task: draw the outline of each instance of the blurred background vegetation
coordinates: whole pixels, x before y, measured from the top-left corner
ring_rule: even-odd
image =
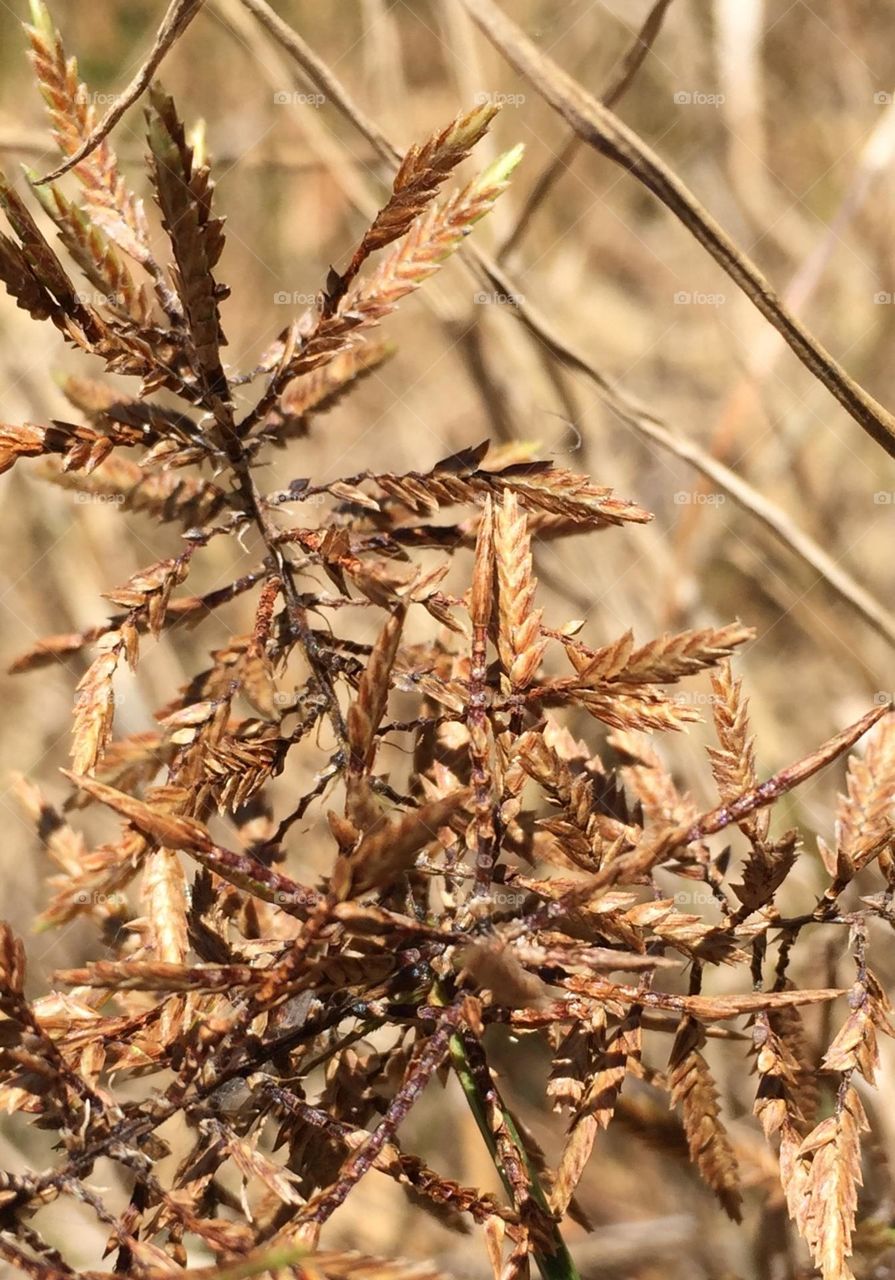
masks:
[[[422,138],[486,93],[507,101],[483,151],[525,142],[527,155],[510,191],[475,235],[504,258],[520,291],[609,376],[770,498],[888,608],[895,583],[893,462],[843,413],[680,225],[620,169],[583,147],[566,154],[567,127],[515,76],[448,0],[277,0],[276,9],[304,35],[398,147]],[[661,631],[742,619],[758,632],[737,663],[750,694],[762,777],[802,755],[895,687],[891,646],[755,520],[681,461],[645,444],[608,411],[585,380],[562,371],[528,339],[511,309],[477,293],[470,276],[454,262],[387,324],[398,351],[309,437],[270,458],[268,489],[305,475],[327,480],[371,466],[406,471],[482,439],[538,441],[543,452],[654,510],[653,524],[536,549],[548,621],[586,618],[585,640],[600,645],[631,625],[639,642]],[[673,0],[655,48],[617,110],[686,181],[831,351],[884,405],[894,406],[895,186],[895,8],[878,0]],[[204,118],[228,240],[219,275],[233,290],[222,310],[232,366],[246,370],[349,252],[365,221],[355,204],[381,198],[388,175],[368,144],[328,101],[319,102],[237,0],[210,0],[164,66],[162,78],[188,122]],[[753,1089],[744,1073],[719,1069],[739,1156],[753,1188],[746,1233],[731,1230],[686,1165],[676,1121],[633,1100],[596,1154],[579,1197],[599,1229],[586,1251],[588,1274],[703,1276],[796,1274],[771,1268],[766,1246],[785,1220],[773,1163],[750,1116]],[[4,478],[0,518],[1,647],[7,663],[45,634],[81,629],[107,616],[100,594],[179,545],[179,532],[47,485],[25,464]],[[85,665],[79,660],[3,681],[2,775],[18,769],[61,800],[74,689]],[[515,0],[504,7],[568,70],[599,94],[649,9],[648,0]],[[164,8],[160,0],[54,0],[50,7],[102,110],[144,57]],[[70,416],[56,382],[61,371],[85,371],[51,328],[42,328],[0,299],[0,417],[12,423]],[[482,1260],[456,1236],[415,1214],[388,1180],[371,1178],[328,1230],[342,1244],[440,1259],[457,1274],[479,1275]],[[24,50],[25,0],[0,6],[0,154],[8,172],[23,162],[44,172],[55,159]],[[139,732],[229,631],[250,625],[238,606],[159,645],[146,640],[139,678],[122,687],[117,732]],[[26,936],[46,900],[47,858],[3,783],[2,910]],[[457,1178],[493,1185],[489,1160],[451,1090],[413,1120]],[[33,980],[97,952],[90,927],[82,923],[29,938]],[[831,832],[839,766],[804,785],[789,802],[789,819],[809,832]],[[712,732],[698,728],[661,744],[683,785],[711,804],[704,747]],[[129,177],[141,185],[143,111],[133,107],[112,137]],[[215,540],[190,591],[206,589],[239,571],[238,550]],[[803,910],[822,880],[811,834],[789,894]],[[530,193],[559,153],[566,155],[551,189],[518,236],[513,233]],[[874,1112],[882,1133],[895,1138],[892,1063],[886,1060]],[[810,958],[812,985],[834,984],[840,956],[816,948]],[[887,1221],[890,1191],[884,1160],[867,1185],[882,1222]],[[15,1138],[3,1139],[0,1163],[12,1168],[38,1156]],[[556,1123],[532,1108],[527,1122],[553,1155]],[[532,1099],[542,1095],[543,1061],[531,1059]],[[709,705],[708,683],[693,680],[686,694]],[[820,1014],[808,1020],[821,1046],[830,1040]]]

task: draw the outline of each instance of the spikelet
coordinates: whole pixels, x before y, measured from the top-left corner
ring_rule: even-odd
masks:
[[[705,1039],[701,1026],[692,1018],[685,1018],[680,1024],[669,1062],[669,1087],[672,1106],[679,1106],[692,1160],[707,1184],[714,1192],[730,1217],[737,1221],[741,1219],[741,1196],[736,1158],[726,1131],[721,1121],[716,1088],[707,1063],[700,1051]]]
[[[616,497],[611,489],[591,485],[586,478],[542,462],[521,465],[494,472],[476,466],[452,468],[452,458],[437,464],[428,474],[413,472],[406,475],[382,474],[371,477],[384,491],[416,513],[426,515],[438,511],[441,507],[461,503],[481,503],[488,497],[497,498],[509,490],[527,512],[546,513],[561,517],[579,526],[597,528],[621,524],[627,521],[642,523],[651,519],[650,515],[636,504]]]
[[[512,689],[524,689],[531,683],[540,665],[547,644],[541,637],[541,612],[533,607],[536,588],[532,565],[531,547],[526,518],[513,492],[504,492],[502,504],[497,508],[495,530],[495,557],[499,587],[498,596],[499,613],[498,648]]]
[[[164,624],[171,593],[174,587],[184,581],[189,571],[192,548],[177,557],[162,560],[140,571],[129,579],[123,586],[104,593],[108,599],[130,610],[145,610],[150,631],[156,638],[160,633]]]
[[[400,874],[410,868],[417,853],[437,838],[439,828],[446,824],[469,800],[469,790],[461,789],[444,798],[433,801],[390,821],[383,820],[364,837],[350,855],[339,860],[332,882],[333,892],[341,899],[362,894],[373,888],[387,884]]]
[[[391,614],[370,654],[370,658],[359,683],[357,697],[350,708],[347,721],[349,745],[351,749],[351,769],[354,774],[369,770],[372,764],[375,744],[374,735],[381,721],[387,702],[391,672],[397,653],[406,611],[401,607]]]
[[[87,351],[105,351],[111,335],[94,308],[82,301],[69,274],[47,241],[23,200],[0,172],[0,205],[18,241],[18,246],[7,240],[4,254],[0,256],[0,265],[14,255],[18,260],[18,266],[11,266],[3,280],[19,304],[24,306],[38,319],[43,313],[54,322],[68,340]],[[39,294],[35,311],[29,302],[35,295],[29,280],[37,283]],[[51,299],[49,305],[40,300],[47,298]]]
[[[893,1013],[891,1002],[873,973],[868,970],[857,981],[849,994],[850,1014],[824,1056],[823,1065],[827,1070],[848,1073],[858,1070],[872,1086],[875,1082],[880,1060],[877,1037],[880,1032],[892,1036],[895,1032],[891,1021]]]
[[[772,1014],[762,1013],[756,1016],[753,1034],[759,1083],[754,1110],[768,1139],[780,1133],[782,1144],[799,1145],[799,1129],[805,1119],[799,1107],[799,1091],[802,1069],[785,1036],[779,1032]]]
[[[749,734],[748,701],[743,695],[741,681],[734,679],[730,662],[726,659],[711,675],[714,720],[720,746],[707,749],[721,800],[731,800],[756,785],[754,740]],[[763,811],[744,818],[740,828],[751,838],[761,841],[767,838],[769,814]]]
[[[356,347],[351,347],[337,355],[328,363],[302,377],[297,377],[286,385],[277,405],[264,424],[263,431],[275,444],[285,444],[288,440],[305,435],[310,430],[312,417],[330,410],[363,379],[384,363],[393,354],[394,348],[386,342],[368,341]]]
[[[543,734],[530,731],[517,738],[515,754],[526,773],[536,780],[562,811],[558,816],[541,819],[540,826],[557,838],[564,858],[586,870],[595,870],[606,858],[635,843],[640,831],[635,815],[629,812],[623,796],[606,781],[580,765],[579,761],[565,760],[557,748],[563,739],[549,720]]]
[[[722,802],[732,801],[757,784],[753,741],[748,732],[748,703],[742,693],[741,682],[733,679],[729,660],[711,675],[713,694],[713,713],[720,746],[707,749]],[[766,809],[744,816],[739,826],[751,843],[751,854],[744,867],[742,883],[732,886],[743,905],[743,913],[748,914],[758,909],[771,899],[792,868],[798,853],[798,832],[790,831],[775,841],[769,841],[769,814]]]
[[[850,757],[847,779],[847,794],[841,797],[837,815],[835,856],[830,859],[831,872],[844,885],[872,858],[882,853],[891,858],[888,847],[893,837],[893,814],[895,810],[895,721],[890,718],[882,722],[870,741],[863,759],[856,755]]]
[[[39,456],[46,451],[47,433],[45,429],[31,424],[16,426],[2,424],[0,428],[0,474],[10,469],[20,457],[32,457]]]
[[[151,318],[151,305],[143,287],[136,285],[128,269],[120,258],[113,243],[101,228],[93,223],[87,213],[76,206],[55,186],[46,187],[36,186],[32,180],[32,189],[46,211],[56,224],[61,241],[98,294],[97,303],[106,306],[124,321],[139,326],[147,326]]]
[[[207,167],[195,166],[193,150],[187,143],[184,130],[171,99],[155,89],[151,96],[149,143],[154,162],[152,172],[164,226],[170,237],[176,263],[175,286],[189,327],[197,374],[211,403],[229,396],[227,380],[221,363],[220,348],[225,342],[220,323],[218,305],[221,294],[213,274],[223,248],[222,222],[211,215],[212,185]]]
[[[518,146],[499,157],[486,169],[440,207],[434,206],[411,226],[402,246],[391,254],[369,279],[358,284],[340,306],[341,316],[360,319],[363,324],[376,324],[388,314],[407,293],[419,287],[458,247],[474,224],[484,217],[507,186],[511,175],[522,157],[522,147]]]
[[[486,103],[458,116],[447,126],[422,144],[413,144],[407,151],[393,180],[392,194],[386,205],[379,211],[355,252],[345,273],[329,283],[327,302],[331,307],[342,296],[359,271],[368,256],[406,234],[456,166],[461,163],[484,135],[499,108],[495,105]]]
[[[322,316],[314,331],[302,344],[297,354],[280,367],[277,381],[281,384],[326,363],[357,341],[359,329],[376,325],[395,309],[401,300],[422,285],[460,245],[475,223],[485,216],[507,185],[513,170],[521,159],[522,147],[517,147],[500,157],[474,180],[439,207],[432,204],[411,227],[402,244],[391,253],[368,279],[359,282],[341,298],[334,314]]]
[[[53,125],[55,139],[63,155],[71,157],[91,133],[95,123],[95,114],[89,90],[78,78],[77,61],[73,58],[67,60],[59,33],[55,28],[43,0],[30,0],[32,25],[26,26],[36,78]],[[91,215],[115,242],[138,261],[147,262],[149,233],[142,204],[127,188],[118,168],[117,160],[108,143],[104,140],[74,170],[83,185]]]
[[[259,721],[246,721],[241,725],[238,733],[229,734],[206,746],[202,762],[203,778],[209,785],[220,813],[235,813],[239,810],[268,783],[281,766],[283,754],[279,736],[273,727]]]
[[[842,1092],[835,1114],[822,1121],[802,1142],[797,1158],[803,1166],[802,1176],[796,1179],[801,1193],[795,1216],[801,1233],[807,1241],[824,1280],[855,1280],[847,1261],[851,1254],[857,1201],[857,1190],[861,1183],[860,1135],[868,1126],[863,1107],[854,1088],[848,1087]]]
[[[137,799],[86,776],[77,776],[72,772],[72,780],[90,796],[114,809],[146,837],[173,850],[183,849],[207,852],[214,847],[205,826],[194,819],[173,813],[168,802],[163,797],[160,803],[153,804]]]
[[[0,278],[7,292],[21,309],[37,320],[51,319],[60,328],[64,327],[65,321],[64,311],[55,300],[52,294],[42,282],[15,242],[0,231]]]
[[[104,636],[101,643],[102,650],[79,683],[76,694],[72,749],[71,753],[74,772],[84,774],[92,772],[101,758],[112,734],[115,701],[113,678],[120,662],[125,655],[128,644],[126,635],[116,631]]]
[[[103,460],[102,465],[89,474],[47,468],[46,478],[55,485],[73,492],[92,495],[111,502],[117,501],[126,510],[146,513],[164,521],[176,521],[188,528],[212,519],[224,507],[226,500],[220,486],[201,477],[180,475],[175,471],[147,472],[136,462],[114,455]]]
[[[753,638],[753,630],[735,622],[724,627],[688,631],[674,635],[665,635],[634,650],[632,633],[627,632],[614,644],[596,652],[587,650],[576,641],[568,640],[566,644],[568,654],[578,673],[578,682],[584,686],[596,686],[611,680],[621,685],[665,683],[675,682],[682,677],[716,665],[736,647]]]
[[[558,1213],[565,1212],[584,1171],[600,1131],[607,1128],[613,1117],[618,1097],[633,1063],[639,1060],[641,1051],[641,1010],[634,1007],[611,1033],[605,1034],[594,1056],[593,1071],[586,1083],[554,1180],[550,1198],[551,1207]]]
[[[362,832],[374,824],[379,814],[379,809],[372,797],[368,776],[373,766],[376,747],[376,734],[387,704],[391,675],[397,654],[406,612],[403,607],[398,607],[389,617],[373,648],[358,685],[357,696],[349,708],[346,724],[350,756],[346,781],[346,817]]]

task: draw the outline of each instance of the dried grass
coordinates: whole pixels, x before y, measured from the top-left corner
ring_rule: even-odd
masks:
[[[355,1220],[356,1252],[330,1233],[378,1174],[413,1221],[473,1234],[494,1277],[577,1277],[580,1233],[613,1219],[613,1206],[582,1194],[601,1159],[683,1161],[735,1223],[762,1211],[787,1259],[800,1235],[825,1280],[846,1280],[887,1249],[860,1194],[865,1167],[879,1178],[885,1132],[872,1099],[893,1017],[876,941],[892,924],[895,731],[885,699],[766,777],[734,656],[756,633],[738,619],[665,629],[645,642],[623,623],[601,644],[544,589],[538,552],[581,536],[591,556],[647,534],[647,508],[519,441],[475,441],[405,470],[383,431],[375,465],[269,481],[274,451],[321,437],[320,419],[365,384],[392,351],[373,331],[435,275],[508,188],[522,152],[516,145],[446,196],[443,190],[495,122],[497,107],[481,103],[409,148],[342,271],[331,268],[310,309],[290,320],[248,369],[224,357],[225,231],[201,128],[188,133],[169,94],[148,80],[203,6],[172,3],[146,63],[116,107],[99,120],[41,0],[31,0],[30,55],[64,164],[30,186],[74,266],[65,266],[20,193],[0,179],[0,277],[20,310],[113,377],[70,376],[61,384],[72,417],[0,428],[0,471],[33,469],[59,489],[115,503],[122,526],[144,516],[156,547],[137,571],[109,574],[112,617],[40,640],[12,664],[18,674],[80,660],[65,808],[50,805],[31,778],[15,783],[23,809],[56,867],[40,923],[90,928],[80,961],[26,987],[26,950],[11,924],[0,928],[0,1106],[58,1141],[34,1167],[0,1171],[0,1255],[13,1271],[44,1280],[282,1275],[427,1280],[444,1269],[407,1240],[416,1262],[383,1257]],[[676,178],[637,137],[544,56],[490,0],[462,4],[584,141],[611,155],[666,202],[875,441],[891,452],[890,416],[824,352]],[[884,635],[892,626],[879,603],[710,454],[671,445],[768,522]],[[685,792],[653,739],[704,720],[686,682],[707,671],[716,740],[701,767],[711,800]],[[120,724],[118,691],[158,654],[174,654],[186,626],[198,636],[185,682],[161,690],[151,731]],[[286,23],[259,0],[244,6],[392,163],[396,152]],[[166,248],[113,153],[109,132],[145,90],[151,187]],[[451,1088],[479,1145],[477,1176],[463,1177],[414,1121]],[[630,424],[670,443],[663,424],[612,388],[520,299],[520,318],[560,363],[587,373]],[[792,807],[823,768],[848,760],[832,841],[794,823]],[[642,67],[670,4],[653,4],[606,97],[616,103]],[[53,1225],[66,1204],[84,1212],[114,1258],[105,1271]],[[535,189],[504,249],[514,254],[558,177],[555,169]],[[794,913],[791,890],[817,840],[813,905]],[[819,935],[851,971],[810,970]],[[474,269],[512,287],[502,269],[480,254]],[[104,813],[108,835],[93,842],[79,828]],[[82,188],[72,197],[54,182],[70,170]]]

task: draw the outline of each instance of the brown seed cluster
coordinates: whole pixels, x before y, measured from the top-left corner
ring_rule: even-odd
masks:
[[[28,40],[57,141],[79,189],[31,183],[74,266],[104,300],[88,304],[18,193],[1,180],[0,280],[29,315],[139,384],[132,398],[86,376],[63,384],[75,421],[0,427],[0,471],[36,457],[63,488],[120,498],[121,520],[138,510],[168,525],[173,551],[105,593],[116,612],[82,633],[51,636],[15,662],[17,672],[84,654],[86,670],[76,689],[69,804],[60,813],[24,778],[17,789],[55,867],[45,926],[83,918],[97,926],[98,959],[57,974],[58,990],[25,996],[25,951],[9,926],[0,929],[0,1106],[57,1133],[56,1160],[38,1171],[0,1173],[0,1259],[35,1280],[309,1275],[341,1280],[424,1280],[436,1267],[320,1248],[321,1231],[367,1175],[393,1180],[419,1211],[459,1229],[478,1228],[495,1277],[575,1277],[566,1224],[591,1225],[575,1194],[611,1125],[685,1158],[733,1220],[747,1209],[759,1158],[727,1116],[713,1046],[751,1055],[756,1079],[754,1132],[780,1197],[826,1280],[847,1280],[856,1225],[865,1106],[893,1009],[868,960],[869,926],[892,918],[895,730],[882,705],[805,757],[761,780],[745,696],[729,660],[753,633],[738,620],[636,642],[631,630],[592,648],[578,624],[544,616],[535,575],[539,541],[585,534],[608,542],[651,518],[639,504],[517,446],[478,443],[413,472],[365,472],[263,492],[265,450],[297,438],[391,352],[371,331],[438,270],[505,190],[520,151],[506,153],[452,194],[440,193],[488,130],[496,108],[476,107],[406,153],[389,196],[340,274],[332,270],[312,311],[288,324],[257,368],[238,372],[226,363],[218,269],[225,238],[208,161],[160,87],[147,92],[149,176],[171,260],[155,260],[142,201],[129,189],[42,1],[35,0]],[[116,724],[116,688],[147,642],[166,645],[232,601],[253,602],[250,628],[229,636],[158,713],[153,731],[124,734]],[[811,910],[786,917],[778,896],[805,844],[799,827],[772,830],[775,805],[874,730],[864,758],[851,754],[833,844],[820,846],[826,878]],[[501,1194],[469,1186],[405,1148],[416,1103],[455,1077],[502,1185]],[[708,670],[717,742],[707,761],[718,799],[705,813],[670,774],[652,736],[701,718],[678,686]],[[550,1157],[526,1127],[492,1054],[498,1029],[537,1041],[552,1063],[544,1097],[557,1115]],[[804,930],[845,928],[856,979],[848,992],[825,980],[800,985],[789,972]],[[85,1206],[107,1233],[112,1269],[78,1268],[44,1225],[58,1200]],[[178,594],[210,543],[249,532],[262,550],[248,572],[201,595]],[[819,1064],[807,1052],[804,1010],[848,1007]],[[115,814],[117,835],[89,849],[72,812],[91,804]],[[185,28],[198,5],[174,4],[154,57]],[[128,1190],[122,1209],[97,1188],[111,1166]],[[378,620],[369,644],[346,621],[356,609]],[[295,763],[316,751],[311,781]],[[840,902],[859,875],[865,896]]]

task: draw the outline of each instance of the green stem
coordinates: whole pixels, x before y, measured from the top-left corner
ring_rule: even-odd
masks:
[[[211,1268],[196,1270],[190,1273],[195,1280],[249,1280],[258,1275],[294,1266],[307,1257],[312,1262],[313,1258],[307,1246],[284,1243],[264,1248],[250,1256],[235,1262]]]
[[[544,1280],[580,1280],[579,1274],[563,1238],[539,1179],[537,1170],[533,1167],[512,1117],[495,1090],[501,1112],[502,1121],[515,1146],[520,1160],[527,1172],[532,1198],[544,1212],[545,1218],[551,1225],[550,1233],[552,1248],[548,1252],[534,1244],[532,1251]],[[515,1203],[515,1193],[500,1160],[496,1141],[488,1119],[487,1105],[476,1080],[461,1034],[454,1034],[450,1041],[450,1057],[470,1109],[510,1198]],[[432,993],[432,1003],[438,1005],[448,1004],[441,984],[436,984]]]

